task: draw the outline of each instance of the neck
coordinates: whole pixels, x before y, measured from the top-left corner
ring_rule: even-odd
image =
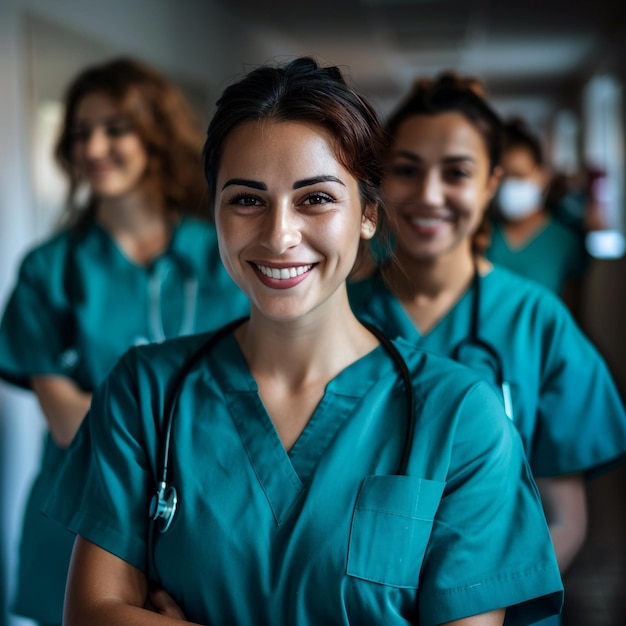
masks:
[[[515,243],[521,243],[532,237],[549,219],[549,215],[547,209],[539,209],[521,220],[513,221],[508,221],[504,223],[504,229],[508,239]]]
[[[101,199],[97,202],[95,217],[96,221],[110,233],[112,237],[124,252],[132,259],[141,264],[148,262],[164,251],[167,247],[171,237],[172,221],[163,208],[148,202],[146,196],[139,191],[119,199]]]
[[[397,263],[391,264],[386,270],[385,276],[391,286],[393,292],[402,300],[410,300],[422,296],[435,297],[444,292],[455,292],[466,287],[474,273],[474,259],[468,242],[468,246],[459,246],[449,253],[432,259],[425,259],[417,258],[399,249],[396,252]]]
[[[448,311],[453,308],[466,291],[471,283],[474,273],[474,261],[469,241],[466,246],[458,246],[453,250],[434,259],[419,259],[398,250],[396,254],[397,262],[386,268],[385,278],[392,292],[403,305],[404,309],[421,333],[428,333]],[[477,264],[480,272],[484,273],[490,265],[483,259],[478,259]]]
[[[358,321],[350,308],[345,287],[333,297],[338,301],[332,306],[323,306],[301,318],[289,321],[278,321],[267,318],[252,304],[250,321],[238,329],[235,334],[252,374],[257,380],[280,379],[286,387],[295,390],[317,383],[324,385],[349,365],[375,348],[379,342]]]
[[[157,222],[165,220],[165,209],[157,203],[150,200],[145,192],[138,190],[119,198],[99,198],[96,203],[95,215],[98,222],[112,232],[118,231],[139,232]]]

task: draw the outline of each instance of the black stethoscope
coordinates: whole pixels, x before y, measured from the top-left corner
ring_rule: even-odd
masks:
[[[218,342],[231,333],[249,318],[246,317],[233,321],[216,332],[187,359],[179,371],[164,410],[165,417],[158,456],[156,488],[149,507],[149,531],[147,556],[148,560],[148,575],[157,576],[154,559],[155,535],[154,529],[157,524],[161,533],[165,533],[170,527],[179,503],[178,493],[174,484],[168,484],[168,465],[170,461],[172,429],[177,406],[186,378],[201,359],[209,354]],[[413,385],[408,368],[402,356],[390,340],[376,327],[361,321],[364,326],[377,338],[391,357],[401,374],[406,394],[406,409],[407,413],[405,437],[402,454],[396,474],[405,476],[411,452],[415,428],[416,416]]]
[[[503,362],[499,354],[491,344],[480,338],[478,329],[479,325],[481,297],[481,281],[476,262],[474,261],[472,284],[473,292],[472,307],[469,332],[467,336],[457,344],[451,355],[454,360],[475,370],[482,370],[486,368],[478,366],[479,361],[487,363],[488,369],[492,371],[495,376],[495,385],[501,389],[505,412],[509,419],[513,420],[513,406],[510,385],[505,376]],[[476,357],[479,351],[482,353],[480,359]]]

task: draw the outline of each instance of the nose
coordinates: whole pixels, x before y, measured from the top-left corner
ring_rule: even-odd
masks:
[[[420,203],[426,206],[430,206],[437,207],[442,205],[444,201],[444,185],[439,173],[435,171],[429,171],[422,177],[418,185],[417,195]]]
[[[104,128],[100,126],[94,126],[91,130],[89,134],[85,139],[83,147],[85,156],[90,159],[97,159],[106,155],[109,149],[109,140]]]
[[[261,244],[268,250],[277,255],[282,255],[290,249],[298,245],[302,240],[301,225],[302,227],[301,218],[289,202],[282,202],[270,206],[268,211],[264,214],[264,227]]]

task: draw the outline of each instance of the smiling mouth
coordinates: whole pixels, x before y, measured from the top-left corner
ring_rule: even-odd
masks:
[[[311,270],[314,264],[312,264],[280,268],[266,266],[255,263],[255,265],[262,274],[270,278],[281,280],[292,278],[299,276]]]
[[[437,217],[425,217],[415,216],[409,218],[410,223],[416,226],[424,228],[431,228],[436,226],[440,224],[444,221],[443,218]]]

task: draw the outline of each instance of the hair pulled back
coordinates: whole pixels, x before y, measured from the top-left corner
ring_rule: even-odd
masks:
[[[380,193],[385,145],[384,132],[373,108],[348,85],[337,66],[322,67],[311,57],[301,57],[281,66],[264,65],[253,70],[240,80],[226,88],[216,105],[216,110],[208,128],[204,151],[204,169],[209,188],[209,202],[212,213],[215,207],[215,187],[224,143],[231,132],[245,122],[300,122],[316,126],[327,132],[335,143],[336,155],[339,161],[358,181],[362,203],[378,206],[380,221],[382,205]]]
[[[476,77],[465,77],[452,72],[445,72],[435,78],[421,78],[415,81],[413,88],[388,119],[386,129],[392,140],[403,120],[414,115],[432,116],[447,113],[458,113],[464,116],[482,136],[488,154],[491,172],[500,164],[502,145],[502,123],[500,118],[484,98],[484,87]]]
[[[453,72],[445,72],[434,78],[421,78],[416,80],[410,92],[388,119],[386,127],[391,142],[397,134],[402,123],[408,118],[416,115],[433,116],[446,113],[457,113],[463,116],[477,131],[483,139],[489,161],[489,170],[492,174],[500,164],[502,151],[503,127],[501,119],[484,98],[485,90],[483,84],[475,77],[462,76]],[[483,254],[490,245],[491,235],[491,224],[486,212],[484,217],[472,239],[472,249],[477,254]]]

